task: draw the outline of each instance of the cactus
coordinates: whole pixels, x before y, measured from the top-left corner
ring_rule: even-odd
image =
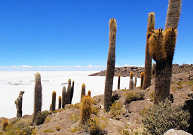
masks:
[[[64,108],[66,104],[67,96],[66,88],[67,87],[63,86],[62,93],[62,108]]]
[[[118,74],[118,83],[117,88],[119,91],[120,87],[120,74]]]
[[[40,112],[41,112],[42,104],[42,90],[41,81],[41,77],[39,73],[36,73],[35,76],[35,81],[34,96],[34,110],[32,124],[35,124],[35,119],[39,111]]]
[[[72,85],[70,92],[70,103],[71,105],[72,101],[74,90],[74,82],[73,80]]]
[[[21,118],[22,116],[22,102],[24,91],[20,91],[20,93],[18,97],[15,102],[17,111],[17,118]]]
[[[163,101],[168,98],[169,100],[170,96],[170,87],[172,72],[172,66],[173,56],[175,48],[177,32],[176,27],[174,28],[166,28],[165,31],[157,30],[153,33],[149,39],[150,46],[150,52],[156,62],[155,71],[156,69],[155,76],[155,86],[154,103],[156,104],[161,101]],[[159,38],[159,34],[158,33],[162,32],[163,37],[161,38]],[[156,46],[154,45],[159,46],[160,50],[153,47]],[[158,42],[157,41],[157,40],[162,40]]]
[[[70,104],[70,100],[71,90],[71,79],[68,80],[67,95],[67,100],[66,104]]]
[[[50,109],[48,110],[52,111],[52,104],[50,104]]]
[[[116,39],[116,34],[117,28],[116,21],[113,17],[111,20],[110,18],[109,25],[110,32],[109,35],[109,47],[107,63],[106,76],[105,84],[104,97],[104,107],[105,111],[109,111],[110,109],[112,98],[111,100],[112,96],[112,92],[113,80],[115,68],[115,55]]]
[[[148,14],[148,20],[147,31],[146,40],[146,44],[145,59],[145,69],[144,73],[145,71],[144,82],[143,89],[144,89],[148,88],[151,84],[151,71],[152,59],[149,53],[149,45],[148,40],[152,31],[153,29],[154,31],[155,25],[155,14],[156,13],[152,12]]]
[[[134,88],[133,83],[133,76],[134,74],[132,70],[130,73],[130,77],[129,90],[132,90]]]
[[[91,91],[89,89],[88,94],[88,96],[92,97],[91,96]]]
[[[52,107],[51,111],[55,111],[56,101],[56,92],[54,90],[52,93],[52,103],[51,107]]]
[[[84,83],[82,84],[81,95],[81,102],[82,100],[82,99],[85,95],[85,87],[86,87]]]
[[[59,96],[58,101],[58,109],[62,108],[61,107],[61,96]]]
[[[155,68],[155,63],[153,63],[152,70],[152,78],[156,77],[155,76],[155,71],[156,73]]]
[[[2,121],[2,131],[7,131],[7,129],[9,125],[8,119],[6,118],[5,117]],[[3,135],[3,133],[1,134]]]
[[[141,88],[143,88],[144,76],[144,72],[141,72]]]
[[[80,119],[82,125],[83,124],[87,124],[90,118],[91,112],[91,106],[92,98],[89,96],[84,96],[81,103],[81,121]]]
[[[135,76],[134,88],[135,87],[137,86],[137,76]]]

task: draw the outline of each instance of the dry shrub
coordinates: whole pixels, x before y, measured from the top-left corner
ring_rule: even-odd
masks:
[[[148,110],[143,116],[143,120],[142,121],[145,129],[149,134],[156,135],[162,135],[168,130],[172,128],[174,129],[178,129],[187,131],[189,126],[190,115],[188,111],[184,111],[181,106],[172,106],[169,100],[165,100],[165,102],[161,102]]]
[[[130,102],[139,100],[143,100],[145,95],[144,92],[137,92],[131,91],[127,93],[126,96],[125,104],[129,104]]]
[[[106,122],[103,121],[97,117],[93,117],[93,118],[89,120],[89,124],[88,124],[90,131],[90,135],[102,135],[106,133],[104,130],[105,126],[106,126]]]
[[[44,111],[42,112],[38,112],[38,113],[35,120],[35,124],[38,125],[43,124],[46,118],[49,114],[49,112],[48,111]]]

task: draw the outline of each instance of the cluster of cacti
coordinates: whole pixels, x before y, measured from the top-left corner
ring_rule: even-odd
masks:
[[[118,74],[118,81],[117,88],[119,91],[120,87],[120,74]]]
[[[81,107],[81,120],[80,118],[81,124],[87,124],[90,118],[91,112],[91,108],[92,98],[89,96],[85,96],[82,98]]]
[[[56,92],[54,90],[52,93],[52,98],[51,111],[55,111],[56,103]]]
[[[32,123],[35,124],[35,119],[39,111],[40,112],[41,112],[42,104],[42,88],[41,81],[41,77],[39,73],[36,73],[35,76],[35,81],[34,96],[34,110]]]
[[[61,96],[59,96],[58,101],[58,109],[62,108],[61,107]]]
[[[132,90],[134,87],[133,77],[134,75],[133,71],[130,72],[130,77],[129,90]]]
[[[86,87],[84,83],[83,82],[81,89],[81,100],[82,102],[82,98],[85,96],[86,90],[86,88],[84,87]]]
[[[110,109],[112,98],[112,92],[113,80],[115,68],[115,52],[116,40],[116,36],[117,26],[116,21],[113,17],[111,20],[110,18],[109,25],[110,32],[109,35],[109,47],[107,63],[106,76],[105,84],[104,99],[104,105],[105,111],[109,111]]]
[[[155,25],[155,13],[152,12],[148,14],[148,20],[147,31],[146,40],[146,44],[145,59],[145,69],[144,73],[145,73],[144,79],[144,83],[143,88],[144,89],[148,88],[151,84],[151,70],[152,62],[152,58],[149,53],[149,44],[148,40],[152,31],[153,29],[154,31]]]
[[[141,88],[143,88],[144,76],[144,72],[141,72]]]
[[[22,116],[22,102],[24,91],[20,91],[20,93],[18,97],[15,101],[17,112],[17,118],[21,118]]]
[[[177,28],[179,20],[181,9],[181,0],[169,0],[166,22],[165,26],[165,30],[159,29],[155,30],[151,35],[148,42],[149,42],[149,52],[152,57],[156,62],[155,71],[155,86],[154,103],[156,104],[161,101],[163,101],[168,98],[169,100],[170,98],[170,86],[172,74],[172,64],[175,47],[176,41],[177,31],[176,27]]]
[[[66,104],[67,96],[66,88],[67,87],[63,86],[62,93],[62,108],[64,108]]]

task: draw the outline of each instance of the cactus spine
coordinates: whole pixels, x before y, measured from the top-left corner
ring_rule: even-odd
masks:
[[[56,101],[56,92],[54,90],[52,93],[52,103],[51,108],[52,106],[52,111],[55,111]]]
[[[130,77],[129,90],[132,90],[134,88],[133,83],[133,76],[134,74],[132,70],[130,73]]]
[[[71,105],[72,101],[74,90],[74,82],[73,80],[72,85],[70,92],[70,103]]]
[[[104,99],[104,105],[105,111],[109,111],[110,110],[112,94],[113,79],[114,75],[115,67],[115,54],[116,40],[116,36],[117,26],[116,21],[113,17],[111,20],[110,18],[109,25],[110,32],[109,35],[109,47],[107,63],[106,76],[105,84]]]
[[[117,88],[119,91],[120,87],[120,74],[118,74],[118,83]]]
[[[58,109],[62,108],[61,107],[61,96],[59,96],[58,101]]]
[[[22,102],[24,91],[20,91],[20,93],[18,97],[15,102],[17,111],[17,118],[21,118],[22,116]]]
[[[144,72],[141,72],[141,88],[143,88],[144,76]]]
[[[155,27],[155,14],[156,13],[152,12],[148,14],[148,20],[147,31],[146,40],[146,44],[145,59],[145,69],[144,73],[145,71],[144,82],[143,89],[144,89],[148,88],[151,84],[151,70],[152,62],[152,58],[149,53],[149,45],[148,40],[153,29],[154,31]]]
[[[91,91],[89,89],[88,94],[88,96],[92,97],[91,96]]]
[[[62,108],[64,108],[66,104],[67,96],[66,88],[67,87],[63,86],[62,93]]]
[[[82,100],[82,99],[85,95],[86,91],[85,87],[86,87],[84,83],[82,84],[81,93],[81,102]]]
[[[41,81],[41,77],[39,73],[36,73],[35,77],[35,81],[34,96],[34,110],[32,123],[35,124],[35,119],[39,111],[40,112],[41,112],[42,104],[42,88]]]
[[[71,92],[71,79],[68,80],[67,95],[67,102],[65,103],[70,104],[70,100]]]
[[[81,103],[81,123],[83,124],[87,124],[89,119],[90,119],[91,111],[91,106],[92,98],[89,96],[84,96]]]
[[[154,103],[156,104],[161,101],[163,101],[167,98],[170,99],[170,86],[172,75],[172,64],[175,47],[176,41],[177,31],[176,27],[177,28],[179,20],[181,9],[181,0],[169,0],[166,22],[165,27],[165,29],[162,33],[162,30],[158,30],[153,33],[149,39],[149,44],[152,44],[150,48],[149,49],[151,55],[155,57],[152,58],[156,61],[155,72],[155,86]],[[162,48],[160,50],[154,47],[153,45],[155,45],[160,48]],[[161,35],[164,37],[160,38],[160,36]]]

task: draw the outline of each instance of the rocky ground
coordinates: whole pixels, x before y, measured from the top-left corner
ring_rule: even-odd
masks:
[[[49,114],[42,125],[36,126],[34,132],[38,135],[89,135],[89,131],[94,128],[101,131],[97,134],[106,135],[104,134],[111,135],[127,135],[128,133],[133,134],[139,134],[144,132],[142,121],[142,114],[148,107],[153,106],[153,98],[152,94],[154,89],[154,79],[152,79],[152,85],[145,90],[141,90],[141,88],[134,88],[134,90],[129,90],[125,89],[113,91],[114,102],[115,102],[111,109],[108,113],[104,112],[104,108],[103,104],[104,100],[103,95],[100,95],[93,97],[92,106],[92,112],[91,119],[93,119],[91,127],[80,125],[80,103],[73,105],[68,105],[63,109],[57,110]],[[173,72],[177,72],[177,74],[173,74],[171,85],[171,93],[174,97],[174,105],[183,105],[185,101],[191,98],[190,96],[193,95],[193,71],[189,72],[190,69],[188,65],[187,70],[183,65],[183,70],[179,70],[182,68],[177,69]],[[129,91],[136,92],[140,92],[145,94],[143,99],[130,102],[130,103],[126,102],[127,94]],[[33,117],[30,115],[25,115],[19,120],[28,120]],[[8,119],[10,124],[17,120],[17,118]],[[2,124],[0,127],[0,134],[6,134],[7,132],[2,132]],[[0,118],[0,122],[4,119]],[[33,126],[30,128],[34,128]],[[183,71],[186,70],[187,72]]]
[[[115,76],[119,76],[117,75],[119,74],[124,77],[127,76],[129,76],[131,71],[133,71],[135,76],[140,77],[141,72],[144,72],[144,67],[138,67],[132,66],[134,67],[116,67],[115,70]],[[193,64],[182,64],[184,65],[173,64],[173,74],[188,72],[193,71]],[[104,70],[102,71],[88,75],[91,76],[105,76],[105,72],[107,71]]]

